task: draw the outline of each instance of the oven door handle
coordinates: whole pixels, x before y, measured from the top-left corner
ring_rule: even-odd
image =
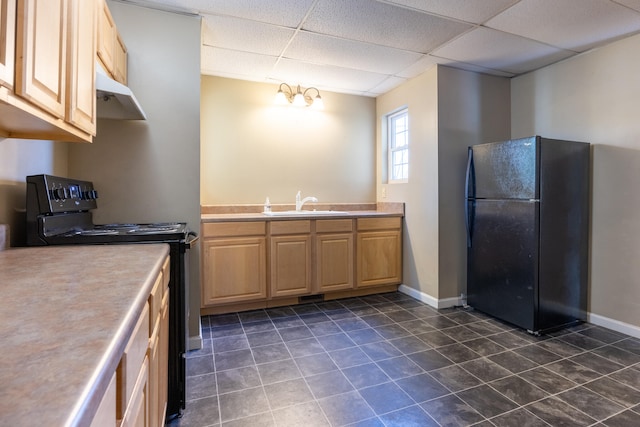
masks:
[[[191,248],[193,244],[194,244],[199,240],[199,236],[194,232],[193,231],[189,231],[187,234],[186,242],[185,243],[188,248]]]

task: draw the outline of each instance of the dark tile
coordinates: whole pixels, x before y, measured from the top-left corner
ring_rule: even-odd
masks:
[[[369,418],[369,419],[354,423],[349,425],[349,427],[386,427],[384,423],[381,421],[379,417],[372,417],[374,418]]]
[[[308,327],[304,326],[296,326],[298,327],[284,328],[278,330],[278,331],[285,342],[297,340],[312,337],[313,335]]]
[[[360,389],[359,392],[376,414],[384,414],[414,404],[413,400],[401,389],[394,382],[389,382],[366,388]]]
[[[514,409],[519,406],[485,384],[477,387],[456,393],[457,398],[458,397],[468,404],[485,417],[492,417]]]
[[[307,426],[320,427],[331,426],[317,402],[313,401],[276,410],[273,411],[273,416],[278,427],[296,427]]]
[[[362,306],[356,307],[351,308],[350,310],[354,315],[359,316],[363,316],[375,314],[379,314],[380,312],[375,308],[367,304]]]
[[[506,377],[511,375],[511,372],[497,364],[486,358],[478,359],[463,363],[460,366],[483,381],[487,382]]]
[[[365,420],[375,416],[371,409],[357,391],[352,391],[340,395],[327,397],[318,401],[319,404],[324,411],[332,426],[342,426]]]
[[[562,357],[556,354],[546,350],[535,343],[534,345],[530,345],[513,350],[514,352],[535,362],[539,364],[545,364],[553,362],[562,359]]]
[[[378,361],[377,364],[390,378],[395,379],[402,378],[422,373],[424,371],[408,358],[404,356]]]
[[[353,317],[355,318],[351,318],[335,320],[335,323],[345,332],[369,328],[368,324],[357,317]]]
[[[276,319],[284,317],[288,317],[295,316],[296,314],[294,310],[290,307],[277,307],[273,308],[270,308],[266,310],[267,313],[271,319]]]
[[[474,376],[469,374],[470,373],[457,365],[447,367],[429,372],[431,375],[450,390],[455,392],[481,385],[482,381]]]
[[[515,335],[511,332],[504,332],[496,334],[486,337],[489,339],[499,344],[508,349],[515,349],[529,344],[529,342]]]
[[[556,374],[543,367],[540,367],[535,369],[520,373],[519,375],[526,380],[549,393],[554,394],[559,393],[575,386],[575,383]]]
[[[521,378],[517,376],[511,376],[492,382],[490,386],[495,389],[511,400],[521,405],[525,405],[532,402],[549,396],[549,393],[546,392]]]
[[[260,376],[258,375],[258,371],[254,365],[240,368],[216,372],[216,378],[218,386],[218,393],[221,394],[240,390],[248,388],[253,388],[261,385]]]
[[[383,313],[395,311],[401,309],[401,306],[392,302],[384,302],[386,303],[382,303],[370,304],[374,307],[380,312]]]
[[[305,324],[299,317],[295,316],[289,317],[280,317],[272,319],[272,322],[277,329],[289,328],[294,327],[300,326],[304,326]]]
[[[464,325],[469,329],[481,335],[481,336],[485,336],[499,333],[504,331],[504,329],[491,323],[487,321],[479,321],[475,322]]]
[[[209,316],[209,323],[210,327],[227,326],[225,325],[240,324],[240,319],[237,313],[233,313],[231,314],[226,314],[211,316]]]
[[[599,356],[592,352],[591,352],[578,355],[568,359],[575,362],[587,367],[599,373],[604,374],[608,374],[618,370],[622,369],[624,366]]]
[[[516,426],[521,427],[548,427],[549,425],[525,409],[521,408],[507,413],[491,419],[491,422],[497,427],[512,427]]]
[[[341,330],[337,324],[332,321],[327,322],[321,322],[308,325],[309,331],[310,329],[314,336],[320,336],[334,334],[341,332]]]
[[[269,410],[269,405],[266,396],[262,387],[255,387],[257,388],[247,389],[230,393],[219,395],[220,410],[222,422],[246,417],[267,411]],[[247,402],[251,402],[251,405],[247,405]]]
[[[286,346],[293,357],[300,357],[320,353],[325,351],[316,338],[309,338],[307,339],[299,340],[286,343]]]
[[[456,343],[455,340],[439,331],[431,331],[433,332],[428,332],[417,335],[416,336],[423,341],[431,346],[436,348],[441,346],[448,345]]]
[[[267,385],[263,386],[272,411],[273,410],[306,402],[311,401],[314,399],[312,394],[304,380],[300,378]]]
[[[373,327],[381,326],[389,324],[394,323],[394,321],[385,315],[380,313],[378,314],[363,316],[360,318],[370,326]]]
[[[405,337],[389,340],[389,344],[390,343],[404,354],[409,354],[413,353],[427,350],[431,348],[428,344],[414,336]]]
[[[538,366],[538,364],[524,357],[517,354],[512,351],[507,351],[507,352],[496,354],[488,357],[488,359],[514,373],[518,373],[527,370],[531,369]]]
[[[474,409],[454,395],[449,395],[426,402],[420,405],[426,413],[436,420],[441,427],[454,427],[465,426],[480,422],[485,418]]]
[[[341,332],[342,333],[337,334],[321,336],[316,338],[325,350],[328,351],[336,350],[350,347],[354,347],[356,345],[346,334]]]
[[[420,306],[413,308],[408,308],[407,311],[408,311],[415,316],[420,319],[425,319],[425,318],[437,316],[438,314],[436,310],[430,307],[426,306],[422,305],[424,306]]]
[[[397,324],[392,324],[388,325],[380,326],[374,328],[378,333],[386,339],[391,339],[403,337],[411,335],[408,331]]]
[[[452,313],[445,316],[455,322],[459,324],[464,325],[475,322],[479,321],[478,317],[474,316],[474,315],[464,311],[457,310]]]
[[[596,354],[604,358],[621,365],[626,367],[640,363],[640,355],[627,351],[611,345],[603,346],[592,351],[592,353]]]
[[[619,382],[634,388],[640,391],[640,365],[635,368],[628,368],[617,372],[610,375],[609,377]]]
[[[212,339],[213,346],[214,352],[222,352],[238,350],[250,348],[248,342],[244,335],[235,335],[233,336],[217,338]]]
[[[269,411],[264,413],[258,414],[247,417],[225,422],[222,425],[222,427],[275,427],[275,422],[271,413]]]
[[[351,312],[351,311],[346,308],[343,308],[338,310],[330,311],[325,312],[325,313],[330,319],[335,320],[333,321],[338,320],[350,318],[356,318],[357,316]]]
[[[630,338],[628,338],[621,341],[615,343],[615,346],[636,354],[640,354],[640,339]]]
[[[282,339],[277,331],[268,331],[264,332],[259,332],[247,334],[247,339],[251,348],[259,346],[266,345],[281,343]]]
[[[401,326],[413,334],[417,335],[422,333],[434,331],[436,329],[431,326],[422,320],[418,319],[416,320],[407,321],[399,323]]]
[[[290,360],[280,361],[262,364],[257,366],[263,384],[268,384],[302,377],[295,363]]]
[[[398,311],[393,311],[385,312],[385,315],[390,318],[395,322],[401,322],[418,319],[417,318],[417,317],[405,310],[396,310]]]
[[[425,351],[411,354],[407,356],[412,360],[419,366],[426,371],[429,371],[445,367],[453,364],[453,362],[440,354],[435,350],[427,350]]]
[[[621,405],[615,403],[584,387],[577,387],[557,395],[558,398],[580,410],[596,420],[602,420],[624,409]]]
[[[248,334],[251,333],[260,332],[271,331],[275,330],[275,327],[271,320],[266,320],[262,321],[258,321],[249,323],[243,323],[244,332]]]
[[[378,342],[362,345],[360,347],[372,360],[376,361],[398,356],[402,355],[402,353],[392,345],[385,341],[381,341],[383,342]]]
[[[409,407],[385,414],[380,417],[386,427],[438,427],[438,423],[433,420],[419,405],[414,405]]]
[[[212,356],[213,352],[212,339],[207,338],[202,340],[202,348],[188,351],[185,355],[185,358],[188,359],[193,357],[208,356]]]
[[[331,320],[327,315],[322,312],[316,312],[318,313],[300,315],[300,317],[304,323],[308,325],[316,323],[325,322]]]
[[[217,395],[192,401],[188,403],[189,410],[185,412],[182,418],[179,418],[179,426],[205,426],[214,425],[218,423],[220,419],[220,414]],[[170,426],[173,424],[166,424]]]
[[[241,335],[245,333],[243,328],[241,324],[237,323],[238,324],[233,324],[216,327],[213,327],[209,330],[211,338],[216,338],[229,336],[234,335]]]
[[[481,357],[479,354],[472,350],[468,347],[460,343],[458,343],[436,348],[437,351],[449,359],[456,363],[459,363],[479,358]]]
[[[320,399],[331,396],[344,393],[353,390],[351,383],[347,379],[340,370],[336,370],[308,377],[306,379],[308,385],[316,399]]]
[[[446,395],[451,393],[450,391],[431,376],[425,373],[425,374],[416,375],[397,380],[394,382],[401,388],[417,403],[419,403]]]
[[[346,333],[356,344],[360,345],[382,341],[385,339],[380,335],[372,328],[367,328],[365,329],[347,331]]]
[[[303,376],[309,376],[338,369],[338,368],[327,353],[320,353],[318,354],[312,355],[294,359],[299,369]]]
[[[630,407],[640,403],[640,391],[607,377],[605,377],[586,384],[583,386],[609,399],[626,407]]]
[[[572,345],[586,350],[592,350],[605,344],[604,342],[594,339],[588,337],[580,333],[571,333],[573,334],[564,335],[558,338],[559,339]]]
[[[570,357],[584,352],[585,350],[574,346],[558,339],[551,339],[540,343],[536,345],[539,347],[563,357]]]
[[[578,333],[597,340],[606,343],[613,343],[621,340],[626,338],[626,336],[622,334],[602,327],[596,326],[592,326],[578,332]]]
[[[214,372],[214,360],[212,355],[207,355],[203,356],[193,357],[186,360],[186,376],[192,376],[201,375],[209,373]]]
[[[325,301],[317,303],[316,304],[319,309],[325,313],[340,310],[345,310],[344,306],[337,300],[333,300],[329,301]]]
[[[636,427],[640,425],[640,413],[629,410],[627,410],[608,419],[603,422],[603,424],[609,427]]]
[[[357,389],[368,387],[390,381],[390,379],[375,363],[370,363],[368,364],[356,366],[342,370],[343,373],[353,385]]]
[[[258,364],[288,359],[292,358],[289,351],[284,343],[274,344],[263,346],[253,348],[252,351],[255,362]]]
[[[602,376],[602,375],[584,366],[566,359],[544,366],[549,370],[558,374],[576,383],[581,384],[593,380]]]
[[[486,338],[479,338],[471,340],[466,341],[462,344],[464,345],[480,355],[481,356],[488,356],[505,351],[504,347]]]
[[[313,304],[302,304],[298,305],[295,305],[291,307],[298,315],[311,314],[313,314],[318,313],[322,311],[317,305]]]
[[[218,371],[243,367],[253,365],[254,361],[251,350],[247,349],[243,349],[245,350],[240,350],[215,354],[215,367],[216,371]]]
[[[458,326],[440,330],[443,331],[442,332],[451,337],[457,341],[461,342],[470,340],[480,338],[480,335],[465,326]]]
[[[269,321],[269,316],[265,310],[259,309],[261,310],[255,310],[243,312],[238,313],[239,319],[243,324],[247,323],[251,323],[259,321]]]
[[[329,356],[331,357],[338,367],[342,369],[350,367],[369,363],[372,360],[358,347],[353,347],[329,352]]]
[[[552,397],[531,404],[526,408],[531,412],[552,426],[589,426],[596,421],[579,410],[556,398]]]
[[[445,316],[439,315],[438,316],[430,317],[424,319],[425,322],[435,328],[440,329],[449,328],[457,326],[459,324]]]
[[[215,374],[214,372],[202,375],[186,377],[186,400],[189,401],[199,399],[206,397],[215,396],[217,393],[217,388]]]

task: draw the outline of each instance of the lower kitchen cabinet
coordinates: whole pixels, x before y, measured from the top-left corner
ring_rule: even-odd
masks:
[[[354,285],[354,247],[353,220],[339,220],[316,220],[315,249],[315,281],[314,292],[319,293],[352,289]]]
[[[284,221],[272,222],[270,226],[270,297],[280,297],[311,294],[311,220],[302,220],[300,221]]]
[[[230,222],[228,223],[209,223],[203,224],[202,231],[203,244],[202,251],[203,256],[202,267],[203,272],[202,301],[203,307],[263,299],[267,299],[266,244],[266,222]]]
[[[402,280],[402,237],[401,218],[393,217],[389,218],[358,218],[357,223],[357,279],[356,284],[357,288],[390,284],[400,284]]]

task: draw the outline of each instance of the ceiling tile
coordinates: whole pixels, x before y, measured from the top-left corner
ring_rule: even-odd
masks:
[[[427,12],[468,22],[479,24],[501,12],[510,6],[518,2],[520,0],[493,0],[491,1],[483,0],[390,0],[391,3],[402,5]]]
[[[319,0],[303,25],[303,29],[324,34],[422,53],[426,53],[438,46],[450,38],[458,35],[470,29],[470,25],[441,18],[385,3],[381,3],[369,0]]]
[[[640,0],[617,0],[617,3],[619,3],[633,9],[637,11],[640,11]]]
[[[640,14],[632,11],[625,7],[607,0],[524,0],[487,22],[486,26],[515,34],[562,48],[582,52],[628,33],[640,30]]]
[[[218,75],[232,75],[240,79],[243,75],[247,80],[264,81],[271,72],[277,60],[277,57],[217,48],[206,46],[201,47],[201,71],[203,74]]]
[[[216,47],[264,54],[266,55],[279,56],[287,45],[295,31],[290,29],[246,20],[232,17],[212,15],[203,15],[203,44]]]
[[[390,76],[378,85],[369,90],[365,95],[370,96],[378,96],[383,94],[399,86],[403,83],[407,81],[407,79],[394,76]]]
[[[273,79],[293,84],[299,84],[305,87],[313,86],[322,89],[342,92],[348,89],[357,92],[365,92],[374,87],[384,80],[388,76],[381,74],[368,72],[327,65],[320,65],[286,59],[281,59],[276,66],[271,76]]]
[[[393,74],[404,69],[421,58],[420,54],[387,47],[306,32],[302,31],[298,33],[284,53],[284,57],[319,64],[333,65],[348,68],[385,74]]]
[[[571,56],[571,52],[565,51],[524,38],[490,29],[480,27],[451,42],[447,45],[432,52],[435,56],[468,63],[491,69],[495,69],[510,72],[517,74],[545,66]]]

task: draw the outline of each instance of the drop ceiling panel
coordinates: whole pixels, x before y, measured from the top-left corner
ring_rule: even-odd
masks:
[[[628,33],[640,31],[640,14],[608,0],[523,0],[516,5],[487,22],[486,26],[512,33],[566,49],[582,52]]]
[[[220,48],[277,56],[284,50],[295,31],[291,29],[232,17],[212,15],[203,15],[203,44]]]
[[[494,0],[490,1],[484,0],[433,0],[429,1],[421,0],[390,0],[391,3],[402,5],[427,12],[468,22],[479,24],[494,16],[508,7],[520,0]]]
[[[372,96],[378,96],[387,92],[395,88],[408,80],[403,78],[392,76],[390,76],[378,85],[369,90],[365,95]]]
[[[452,37],[456,36],[470,29],[471,25],[444,19],[423,13],[392,5],[368,0],[319,0],[303,25],[303,29],[313,32],[331,35],[343,38],[360,41],[422,53],[426,53]]]
[[[545,66],[571,56],[572,52],[566,51],[527,39],[495,30],[480,27],[455,40],[443,47],[434,51],[433,55],[440,57],[463,62],[487,68],[505,71],[517,74]]]
[[[306,32],[299,32],[284,53],[284,57],[313,63],[338,66],[348,68],[385,74],[394,74],[406,68],[420,59],[422,55],[415,53],[387,47]]]
[[[246,78],[247,80],[264,81],[271,72],[277,60],[276,57],[236,51],[232,50],[203,46],[201,49],[201,67],[203,74],[234,76],[234,78]]]
[[[618,0],[617,2],[628,7],[633,9],[637,11],[640,11],[640,0]]]

